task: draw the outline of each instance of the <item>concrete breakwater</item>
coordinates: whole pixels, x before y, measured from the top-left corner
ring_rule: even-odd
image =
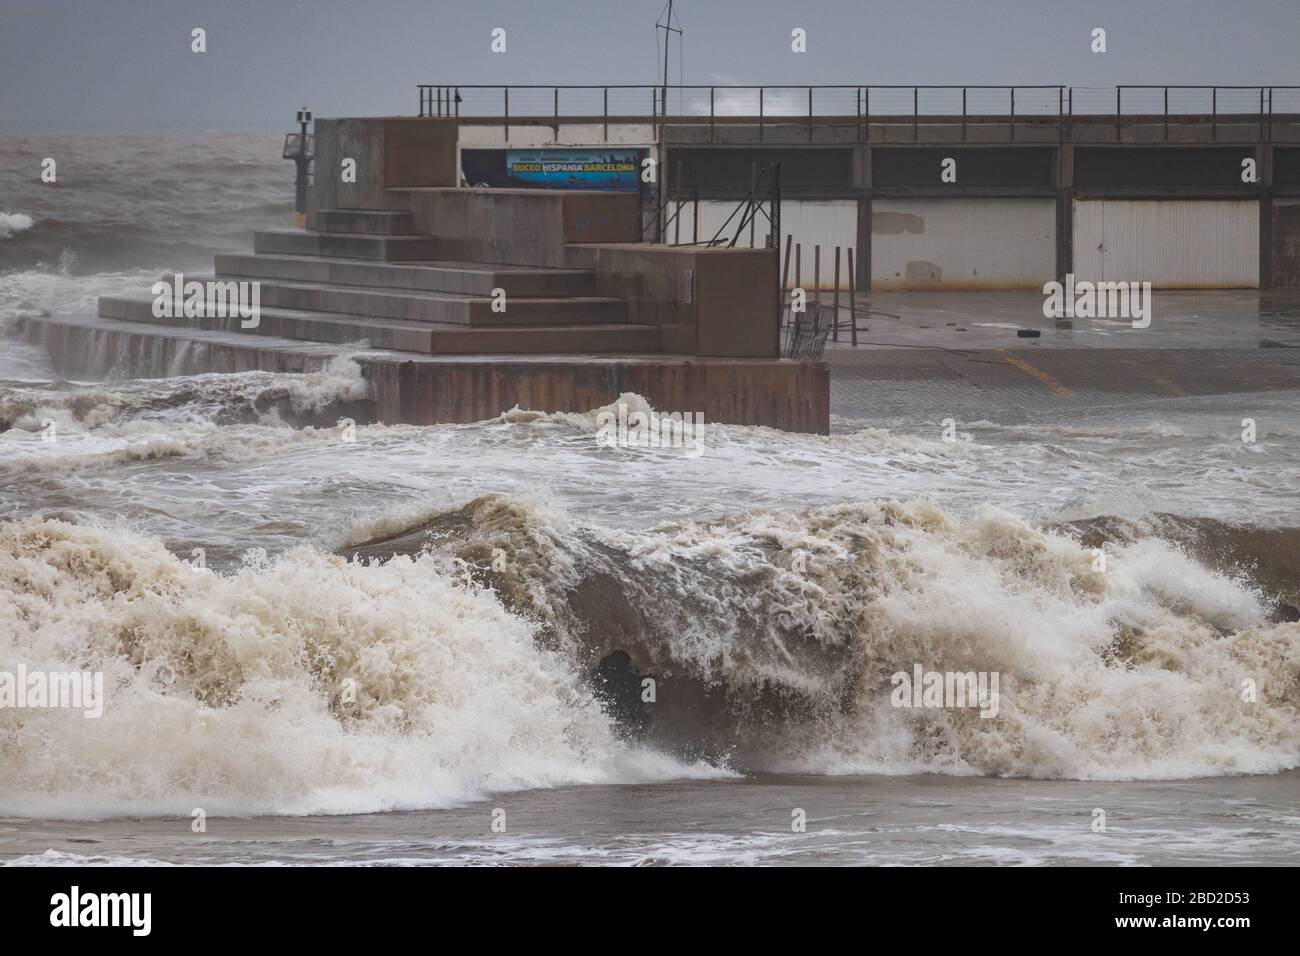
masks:
[[[481,421],[518,407],[549,412],[586,412],[635,391],[657,409],[726,424],[758,425],[823,434],[829,431],[829,374],[824,364],[780,359],[777,250],[650,244],[639,241],[640,197],[630,193],[459,188],[455,121],[382,119],[317,121],[317,174],[308,198],[310,229],[257,231],[253,253],[218,254],[211,275],[163,275],[147,294],[101,297],[96,316],[38,316],[21,321],[27,341],[44,347],[59,375],[78,379],[151,378],[210,372],[311,371],[342,355],[355,356],[371,386],[375,417],[385,423],[430,424]],[[218,293],[249,290],[250,306],[232,311]],[[340,162],[352,177],[332,173]]]
[[[29,342],[45,348],[58,375],[72,379],[147,378],[215,372],[271,371],[314,372],[341,355],[353,356],[372,387],[374,419],[392,424],[462,423],[490,419],[512,408],[587,411],[608,404],[625,392],[637,392],[656,408],[704,413],[704,421],[731,424],[773,423],[792,431],[825,432],[829,422],[829,371],[824,364],[652,355],[611,358],[586,356],[427,356],[341,344],[307,342],[272,336],[251,336],[219,330],[153,326],[82,315],[23,318],[19,324]]]

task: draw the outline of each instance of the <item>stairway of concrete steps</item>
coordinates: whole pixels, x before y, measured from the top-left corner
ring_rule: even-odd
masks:
[[[213,275],[184,275],[185,280],[260,281],[260,325],[246,330],[238,317],[154,317],[152,294],[99,299],[99,316],[121,321],[191,327],[332,343],[364,342],[373,347],[432,354],[642,353],[661,351],[660,330],[655,326],[628,323],[625,300],[594,296],[595,275],[591,271],[438,260],[438,237],[415,234],[409,213],[373,210],[326,210],[318,213],[318,231],[281,230],[256,233],[253,254],[217,254]],[[492,312],[493,289],[505,290],[505,312]]]

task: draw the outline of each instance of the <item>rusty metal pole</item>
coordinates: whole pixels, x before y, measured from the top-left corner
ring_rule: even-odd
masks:
[[[839,304],[840,262],[841,246],[835,246],[834,278],[833,301],[834,316],[833,335],[834,341],[839,342],[840,315]]]
[[[795,289],[802,289],[801,255],[802,243],[795,243]]]
[[[855,270],[854,250],[851,246],[847,251],[847,258],[849,289],[849,304],[851,316],[851,344],[856,347],[858,343],[858,331],[856,321],[856,306],[855,291],[856,287]]]
[[[698,244],[699,206],[700,163],[697,163],[694,168],[693,183],[693,224],[692,245]]]
[[[782,293],[783,299],[788,286],[789,272],[793,239],[792,235],[787,235],[785,248],[781,282],[782,286]]]
[[[820,244],[814,244],[814,293],[816,306],[820,306]]]

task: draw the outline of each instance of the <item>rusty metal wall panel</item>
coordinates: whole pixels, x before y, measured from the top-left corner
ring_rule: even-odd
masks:
[[[1272,209],[1272,234],[1271,238],[1272,280],[1275,288],[1300,289],[1300,199],[1279,198],[1274,201]]]
[[[784,262],[785,236],[793,236],[793,241],[801,246],[802,286],[810,290],[814,288],[815,246],[821,246],[820,288],[830,290],[834,285],[834,258],[836,245],[841,249],[840,289],[845,290],[849,288],[848,250],[853,248],[856,262],[857,200],[786,200],[781,205],[782,235],[780,255]],[[702,243],[713,237],[736,208],[737,201],[701,201],[699,239]],[[691,203],[682,203],[680,222],[668,225],[668,242],[690,242],[692,237],[693,209]],[[754,245],[761,247],[765,245],[769,229],[765,217],[759,214],[752,230]],[[795,256],[792,250],[786,286],[792,289],[795,284]],[[743,213],[736,213],[725,233],[728,239],[734,234]],[[751,230],[746,226],[738,246],[749,247]]]
[[[916,199],[877,199],[872,202],[872,288],[876,290],[917,290],[1040,289],[1055,277],[1056,215],[1055,200],[1044,198],[920,198]]]
[[[1256,200],[1169,200],[1075,200],[1074,205],[1074,273],[1078,281],[1151,281],[1153,288],[1259,288],[1259,206]]]

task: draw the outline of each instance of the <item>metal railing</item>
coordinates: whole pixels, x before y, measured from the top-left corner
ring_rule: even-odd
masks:
[[[1061,139],[1068,139],[1073,122],[1136,116],[1162,118],[1167,139],[1169,120],[1208,117],[1215,139],[1221,122],[1257,124],[1259,138],[1270,139],[1275,116],[1300,117],[1300,85],[1246,86],[1175,85],[1171,86],[1129,85],[1099,88],[1052,85],[911,85],[714,86],[594,85],[423,85],[418,85],[420,117],[452,117],[505,124],[507,139],[510,125],[559,125],[563,122],[581,122],[607,126],[612,122],[642,122],[710,125],[745,123],[758,126],[760,141],[768,124],[786,127],[801,119],[811,141],[816,123],[836,125],[858,124],[864,142],[870,124],[911,122],[917,140],[921,122],[949,121],[961,124],[963,140],[968,122],[1007,122],[1013,142],[1018,125],[1056,125]]]

